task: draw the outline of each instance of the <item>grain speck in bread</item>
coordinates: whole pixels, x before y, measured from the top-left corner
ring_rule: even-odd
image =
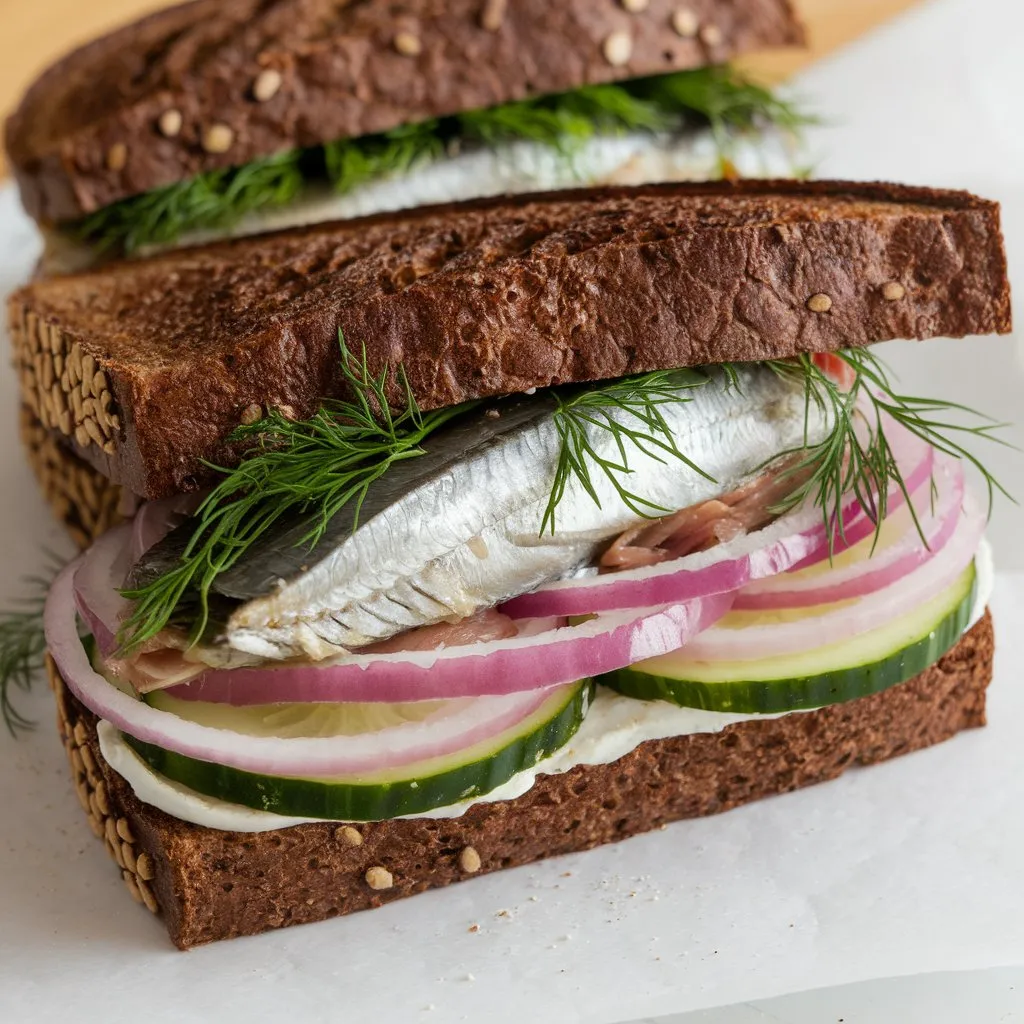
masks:
[[[803,351],[827,351],[892,339],[1008,332],[1011,306],[997,205],[962,193],[865,183],[747,182],[585,190],[448,205],[210,245],[31,285],[12,296],[9,320],[24,401],[47,427],[73,439],[79,453],[113,480],[146,497],[164,497],[202,484],[205,459],[224,466],[239,456],[224,441],[250,406],[287,408],[303,419],[345,388],[339,369],[338,329],[357,352],[364,344],[371,373],[403,364],[413,393],[424,410],[502,394],[679,366],[784,357]],[[890,281],[907,282],[903,301],[888,301],[882,289]]]
[[[93,716],[72,698],[54,672],[59,727],[71,761],[76,791],[94,833],[103,838],[133,898],[161,912],[171,938],[180,948],[338,916],[493,871],[626,838],[676,820],[706,815],[836,777],[853,765],[872,764],[940,742],[965,729],[985,725],[985,693],[991,678],[994,635],[988,613],[934,666],[913,679],[875,695],[820,710],[731,726],[722,732],[649,742],[613,764],[578,768],[559,776],[541,777],[532,790],[515,801],[478,805],[461,818],[400,820],[339,827],[336,823],[313,824],[257,834],[228,833],[187,824],[139,802],[124,781],[101,760]],[[81,753],[87,748],[92,755],[88,766]],[[674,857],[671,871],[686,865]]]

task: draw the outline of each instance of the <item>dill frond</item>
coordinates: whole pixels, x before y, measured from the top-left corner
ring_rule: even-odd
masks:
[[[46,646],[43,617],[46,595],[57,570],[56,559],[51,556],[47,575],[30,577],[25,580],[29,593],[10,607],[0,612],[0,713],[11,736],[34,727],[34,723],[15,707],[15,689],[27,694],[42,670]]]
[[[557,406],[552,417],[560,440],[560,450],[551,494],[541,522],[540,533],[555,532],[557,508],[571,479],[575,478],[599,508],[601,502],[591,473],[596,470],[611,482],[620,500],[639,518],[655,518],[672,511],[629,489],[625,478],[631,473],[630,452],[638,452],[662,462],[676,460],[709,480],[714,480],[681,450],[662,414],[660,406],[688,401],[685,391],[705,387],[711,378],[700,370],[655,371],[629,377],[607,386],[586,390],[568,398],[556,395]],[[610,458],[597,450],[591,438],[592,428],[606,432],[615,440],[617,457]]]
[[[971,464],[979,471],[986,485],[990,513],[996,492],[1014,500],[978,457],[960,442],[959,438],[991,441],[1009,446],[996,432],[1006,426],[962,404],[910,396],[898,392],[884,363],[867,348],[841,350],[835,354],[853,370],[853,382],[846,392],[807,355],[767,363],[776,374],[803,382],[806,408],[816,407],[833,424],[829,433],[821,441],[811,444],[806,436],[802,445],[770,460],[793,459],[785,473],[794,477],[794,489],[784,503],[773,510],[782,514],[808,501],[821,510],[831,549],[844,535],[842,508],[847,498],[855,498],[875,525],[875,543],[888,512],[888,496],[894,489],[903,496],[921,540],[925,537],[886,429],[888,422],[896,423],[942,453]]]

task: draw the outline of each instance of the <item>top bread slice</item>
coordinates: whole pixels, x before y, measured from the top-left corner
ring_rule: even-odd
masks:
[[[1010,331],[1010,299],[998,206],[964,193],[875,184],[746,181],[738,184],[662,185],[542,194],[435,207],[225,242],[33,284],[12,295],[8,311],[23,400],[49,430],[62,432],[100,472],[147,498],[193,489],[210,477],[203,460],[225,465],[239,456],[225,440],[235,426],[274,406],[290,416],[309,417],[323,397],[343,394],[338,331],[355,353],[364,349],[371,373],[401,365],[423,410],[473,399],[666,368],[824,352],[896,338],[916,339]]]
[[[7,124],[6,145],[27,211],[47,225],[75,219],[123,198],[280,151],[384,131],[400,125],[592,84],[646,76],[719,63],[749,49],[802,43],[804,34],[788,0],[654,0],[642,5],[605,0],[255,0],[196,0],[147,17],[69,54],[39,77]]]

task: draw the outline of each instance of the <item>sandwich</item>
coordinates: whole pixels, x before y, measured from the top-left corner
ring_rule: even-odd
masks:
[[[346,3],[234,0],[194,0],[144,18],[67,55],[37,79],[7,123],[6,149],[27,212],[43,226],[47,238],[46,273],[83,267],[101,257],[154,251],[168,246],[431,203],[579,185],[714,178],[726,173],[789,175],[796,167],[791,134],[805,119],[798,109],[729,66],[731,58],[755,48],[802,45],[804,32],[788,0],[573,0],[477,0]]]
[[[83,487],[60,506],[94,504],[108,482],[140,502],[132,519],[108,531],[56,577],[44,612],[50,675],[79,800],[135,898],[161,917],[179,948],[345,914],[466,878],[593,846],[823,780],[983,725],[993,650],[985,503],[964,480],[971,464],[997,490],[972,442],[998,436],[990,422],[952,403],[903,394],[870,345],[884,340],[1008,333],[1012,318],[998,206],[965,193],[875,184],[788,182],[650,185],[481,200],[212,244],[30,284],[10,299],[9,320],[23,400]]]

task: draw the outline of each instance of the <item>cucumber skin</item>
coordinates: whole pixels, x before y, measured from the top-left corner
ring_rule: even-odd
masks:
[[[710,711],[750,714],[770,714],[813,709],[844,702],[877,693],[911,679],[933,665],[959,642],[968,624],[976,595],[977,581],[975,576],[965,598],[924,637],[884,659],[865,665],[844,668],[818,675],[782,680],[710,682],[675,679],[641,673],[628,668],[598,677],[598,682],[626,696],[647,700],[662,700],[681,706]]]
[[[509,780],[515,774],[538,763],[538,754],[550,755],[566,743],[580,727],[592,699],[594,684],[585,680],[555,714],[535,730],[516,739],[489,756],[425,778],[412,777],[394,782],[367,784],[262,775],[187,757],[122,734],[126,743],[157,773],[201,793],[218,799],[281,815],[347,821],[378,821],[411,814],[419,814],[486,794]]]

